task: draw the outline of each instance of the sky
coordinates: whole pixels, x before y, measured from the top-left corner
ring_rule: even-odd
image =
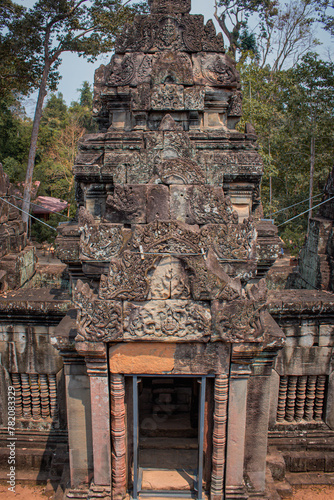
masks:
[[[102,64],[108,64],[113,53],[101,55],[98,60],[92,63],[88,63],[85,59],[75,54],[66,53],[62,55],[62,63],[59,69],[62,77],[57,90],[62,93],[65,100],[68,105],[74,100],[78,100],[79,96],[78,90],[82,85],[83,81],[87,80],[92,86],[94,79],[94,71]],[[192,14],[202,14],[206,22],[209,18],[213,19],[214,9],[214,0],[192,0]],[[329,46],[333,50],[333,41],[324,31],[319,29],[317,35],[323,44],[317,50],[323,59],[328,59]],[[35,106],[37,98],[37,93],[35,93],[25,100],[24,104],[28,115],[32,117],[34,113]],[[35,3],[35,0],[16,0],[16,2],[29,8]]]

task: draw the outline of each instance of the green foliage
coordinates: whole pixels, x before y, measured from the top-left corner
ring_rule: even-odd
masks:
[[[246,122],[252,122],[258,135],[261,155],[264,162],[264,175],[262,185],[262,198],[265,216],[270,217],[275,211],[294,204],[308,198],[309,194],[310,151],[311,137],[315,137],[315,153],[314,196],[321,193],[332,165],[334,149],[333,111],[334,107],[334,63],[321,61],[316,54],[307,53],[296,67],[283,71],[272,72],[269,67],[259,68],[256,63],[243,63],[239,68],[241,75],[243,90],[243,118],[240,126],[241,130]],[[280,233],[285,242],[295,251],[302,245],[307,227],[307,215],[280,227]],[[308,201],[286,211],[281,212],[274,216],[276,224],[280,224],[308,209]],[[272,184],[272,199],[270,204],[270,177]]]
[[[26,164],[29,146],[31,131],[31,121],[26,117],[23,109],[18,99],[10,93],[0,99],[0,161],[3,165],[5,172],[9,175],[11,182],[24,180]]]
[[[48,242],[50,245],[54,242],[57,234],[55,230],[54,230],[42,223],[36,220],[33,220],[31,226],[31,237],[39,243]],[[59,223],[65,221],[60,215],[56,214],[51,214],[47,222],[46,223],[50,226],[56,229]]]

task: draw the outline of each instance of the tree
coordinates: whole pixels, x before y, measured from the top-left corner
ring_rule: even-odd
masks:
[[[295,65],[302,56],[313,49],[319,43],[314,34],[314,23],[316,15],[314,4],[312,0],[298,0],[279,7],[276,15],[264,15],[261,27],[261,33],[258,39],[258,43],[260,55],[259,60],[259,65],[264,68],[269,62],[273,72],[280,71],[287,62],[290,62],[290,67]]]
[[[319,21],[323,24],[324,29],[328,31],[334,37],[334,0],[316,0],[316,6],[318,13],[318,17]]]
[[[246,47],[256,54],[256,41],[249,33],[248,20],[251,15],[256,14],[261,22],[266,18],[269,18],[277,13],[278,0],[215,0],[215,11],[214,16],[218,23],[228,43],[228,50],[231,56],[235,59],[237,50],[243,48],[243,42],[247,42]]]
[[[304,200],[305,204],[295,206],[288,210],[275,214],[276,223],[280,224],[307,209],[306,205],[311,191],[313,195],[321,195],[325,180],[331,168],[334,151],[334,131],[332,126],[334,103],[334,63],[321,61],[316,54],[308,53],[293,69],[272,72],[269,67],[259,68],[255,62],[239,64],[243,89],[243,120],[239,123],[242,128],[247,120],[252,122],[258,134],[261,155],[263,159],[265,168],[262,186],[262,198],[266,215]],[[307,216],[281,226],[280,235],[286,241],[291,241],[295,251],[302,244],[304,235],[307,229]],[[310,186],[310,174],[311,166],[314,173],[314,187]],[[270,183],[272,187],[272,198],[270,194]]]
[[[39,128],[43,112],[43,104],[48,89],[56,89],[60,76],[58,70],[61,61],[60,57],[65,52],[75,52],[93,61],[101,52],[107,52],[112,49],[117,32],[128,18],[133,15],[134,10],[119,0],[38,0],[34,6],[28,10],[21,11],[6,23],[8,33],[3,37],[9,44],[11,51],[19,61],[27,61],[37,77],[35,83],[38,89],[38,96],[33,124],[26,175],[23,206],[23,220],[27,222],[30,203],[32,182],[36,153]]]

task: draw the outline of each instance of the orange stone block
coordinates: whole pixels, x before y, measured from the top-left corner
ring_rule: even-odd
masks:
[[[145,342],[133,344],[125,343],[114,345],[109,348],[109,367],[111,373],[140,374],[163,374],[172,372],[174,368],[174,357],[176,346],[174,343],[152,343]]]

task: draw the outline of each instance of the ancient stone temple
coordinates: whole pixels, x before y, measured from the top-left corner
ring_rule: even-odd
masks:
[[[94,111],[100,128],[100,133],[86,136],[81,142],[74,169],[77,185],[78,221],[61,227],[58,239],[59,255],[68,264],[73,286],[73,300],[77,311],[76,336],[71,338],[73,350],[69,353],[69,342],[59,324],[68,396],[68,422],[72,486],[93,477],[94,485],[110,487],[112,498],[124,498],[129,490],[134,499],[146,493],[188,489],[189,494],[201,498],[205,491],[212,498],[248,498],[244,475],[249,477],[248,487],[256,494],[264,495],[269,411],[269,388],[272,363],[283,344],[284,334],[267,310],[266,286],[260,278],[276,257],[279,247],[275,228],[260,222],[261,210],[259,187],[263,171],[253,128],[248,126],[243,134],[234,129],[243,112],[239,76],[234,63],[225,53],[221,36],[217,36],[211,21],[204,25],[202,16],[190,15],[190,1],[154,1],[149,16],[139,16],[117,39],[116,52],[107,66],[102,66],[96,71]],[[254,400],[263,402],[259,408],[252,407]],[[81,409],[77,405],[77,398],[84,400]]]
[[[299,257],[299,265],[289,277],[287,284],[288,288],[308,289],[315,290],[320,289],[334,291],[334,167],[327,180],[325,187],[322,201],[317,216],[311,218],[307,237]]]
[[[23,296],[20,289],[9,297],[0,296],[0,383],[12,383],[16,390],[18,441],[40,467],[37,478],[48,476],[56,491],[55,498],[113,499],[154,497],[276,500],[290,494],[294,478],[313,473],[329,478],[334,471],[334,377],[333,373],[334,295],[326,291],[298,290],[267,292],[264,277],[280,251],[276,227],[262,218],[260,187],[263,168],[253,127],[247,124],[244,134],[235,129],[243,111],[239,75],[211,21],[204,25],[202,16],[190,15],[190,0],[150,0],[150,14],[137,17],[119,36],[111,63],[96,70],[94,112],[100,131],[82,138],[74,168],[77,189],[78,219],[60,225],[57,238],[58,256],[67,264],[71,285],[71,297],[61,290],[33,290]],[[0,421],[1,458],[6,452],[6,426]],[[67,442],[69,463],[69,478],[64,463]]]

